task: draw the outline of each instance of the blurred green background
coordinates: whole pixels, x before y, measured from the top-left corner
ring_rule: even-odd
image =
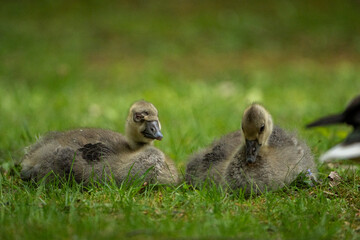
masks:
[[[243,109],[253,101],[260,101],[270,110],[276,123],[289,129],[295,129],[308,140],[316,155],[343,138],[349,129],[340,127],[305,131],[303,125],[320,116],[342,110],[347,102],[360,91],[360,1],[337,1],[124,1],[2,1],[0,11],[0,132],[0,162],[18,161],[22,154],[22,148],[34,141],[35,137],[51,130],[61,130],[83,126],[110,128],[122,132],[127,111],[132,102],[142,98],[153,102],[159,110],[165,136],[164,140],[156,144],[174,159],[180,168],[184,167],[187,156],[192,152],[210,143],[213,139],[239,127]]]

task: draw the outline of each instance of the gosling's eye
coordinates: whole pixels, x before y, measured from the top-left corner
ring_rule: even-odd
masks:
[[[265,126],[263,124],[260,128],[259,134],[260,132],[261,134],[264,130]]]
[[[143,113],[145,116],[149,115],[148,111],[144,111]]]
[[[135,122],[139,122],[143,120],[144,118],[144,116],[140,113],[136,113],[133,115],[133,119]]]

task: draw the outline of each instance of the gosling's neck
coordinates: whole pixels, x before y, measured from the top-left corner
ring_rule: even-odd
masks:
[[[128,126],[126,126],[126,132],[125,136],[131,150],[137,150],[144,147],[151,145],[153,145],[153,141],[151,140],[144,142],[144,137],[139,136],[139,133],[135,130],[132,128]]]
[[[149,142],[142,142],[136,141],[130,137],[126,136],[126,139],[128,143],[131,150],[137,150],[144,147],[148,146],[152,146],[153,145],[153,141]]]

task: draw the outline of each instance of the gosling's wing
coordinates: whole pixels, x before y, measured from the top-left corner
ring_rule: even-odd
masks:
[[[82,147],[78,149],[81,153],[82,154],[82,158],[87,161],[100,161],[103,159],[104,159],[110,155],[115,153],[112,149],[108,147],[104,144],[103,143],[99,143],[91,144],[93,143],[90,143],[86,144]]]
[[[194,154],[190,157],[186,167],[186,175],[185,177],[187,182],[194,184],[198,182],[198,179],[201,179],[199,183],[201,182],[209,176],[216,177],[219,175],[219,168],[222,168],[227,161],[234,152],[240,146],[242,139],[241,135],[241,131],[237,131],[228,134],[224,136],[220,139],[213,142],[210,147],[205,148]]]

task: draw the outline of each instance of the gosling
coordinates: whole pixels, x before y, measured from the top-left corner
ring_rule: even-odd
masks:
[[[309,148],[305,143],[299,140],[293,135],[273,125],[272,117],[264,107],[258,104],[253,104],[245,110],[243,117],[241,130],[229,134],[219,140],[214,142],[210,148],[201,151],[191,157],[186,170],[186,180],[189,184],[200,185],[209,180],[217,185],[234,190],[242,189],[247,196],[251,193],[259,194],[267,190],[276,190],[288,185],[295,180],[300,173],[308,174],[310,178],[316,180],[317,169],[313,157]]]
[[[46,177],[47,181],[53,179],[55,175],[62,177],[67,177],[71,174],[77,182],[81,182],[86,185],[92,182],[99,182],[114,179],[118,185],[126,181],[133,182],[136,178],[149,183],[170,184],[177,184],[179,181],[179,175],[172,160],[166,156],[163,152],[153,146],[153,140],[162,140],[161,125],[158,116],[158,111],[153,104],[145,101],[137,101],[130,108],[125,127],[125,137],[119,133],[104,129],[87,128],[71,130],[63,132],[51,132],[29,147],[23,159],[22,164],[21,178],[24,180],[31,180],[38,181]]]
[[[242,189],[246,195],[253,193],[258,194],[262,193],[267,190],[270,191],[276,190],[288,185],[296,179],[300,173],[308,174],[310,178],[316,179],[317,171],[313,156],[308,146],[303,142],[297,139],[294,135],[287,132],[279,127],[273,125],[272,117],[264,107],[258,104],[253,104],[244,111],[242,122],[242,129],[244,140],[239,148],[231,158],[227,167],[224,173],[225,179],[223,184],[233,189]]]

